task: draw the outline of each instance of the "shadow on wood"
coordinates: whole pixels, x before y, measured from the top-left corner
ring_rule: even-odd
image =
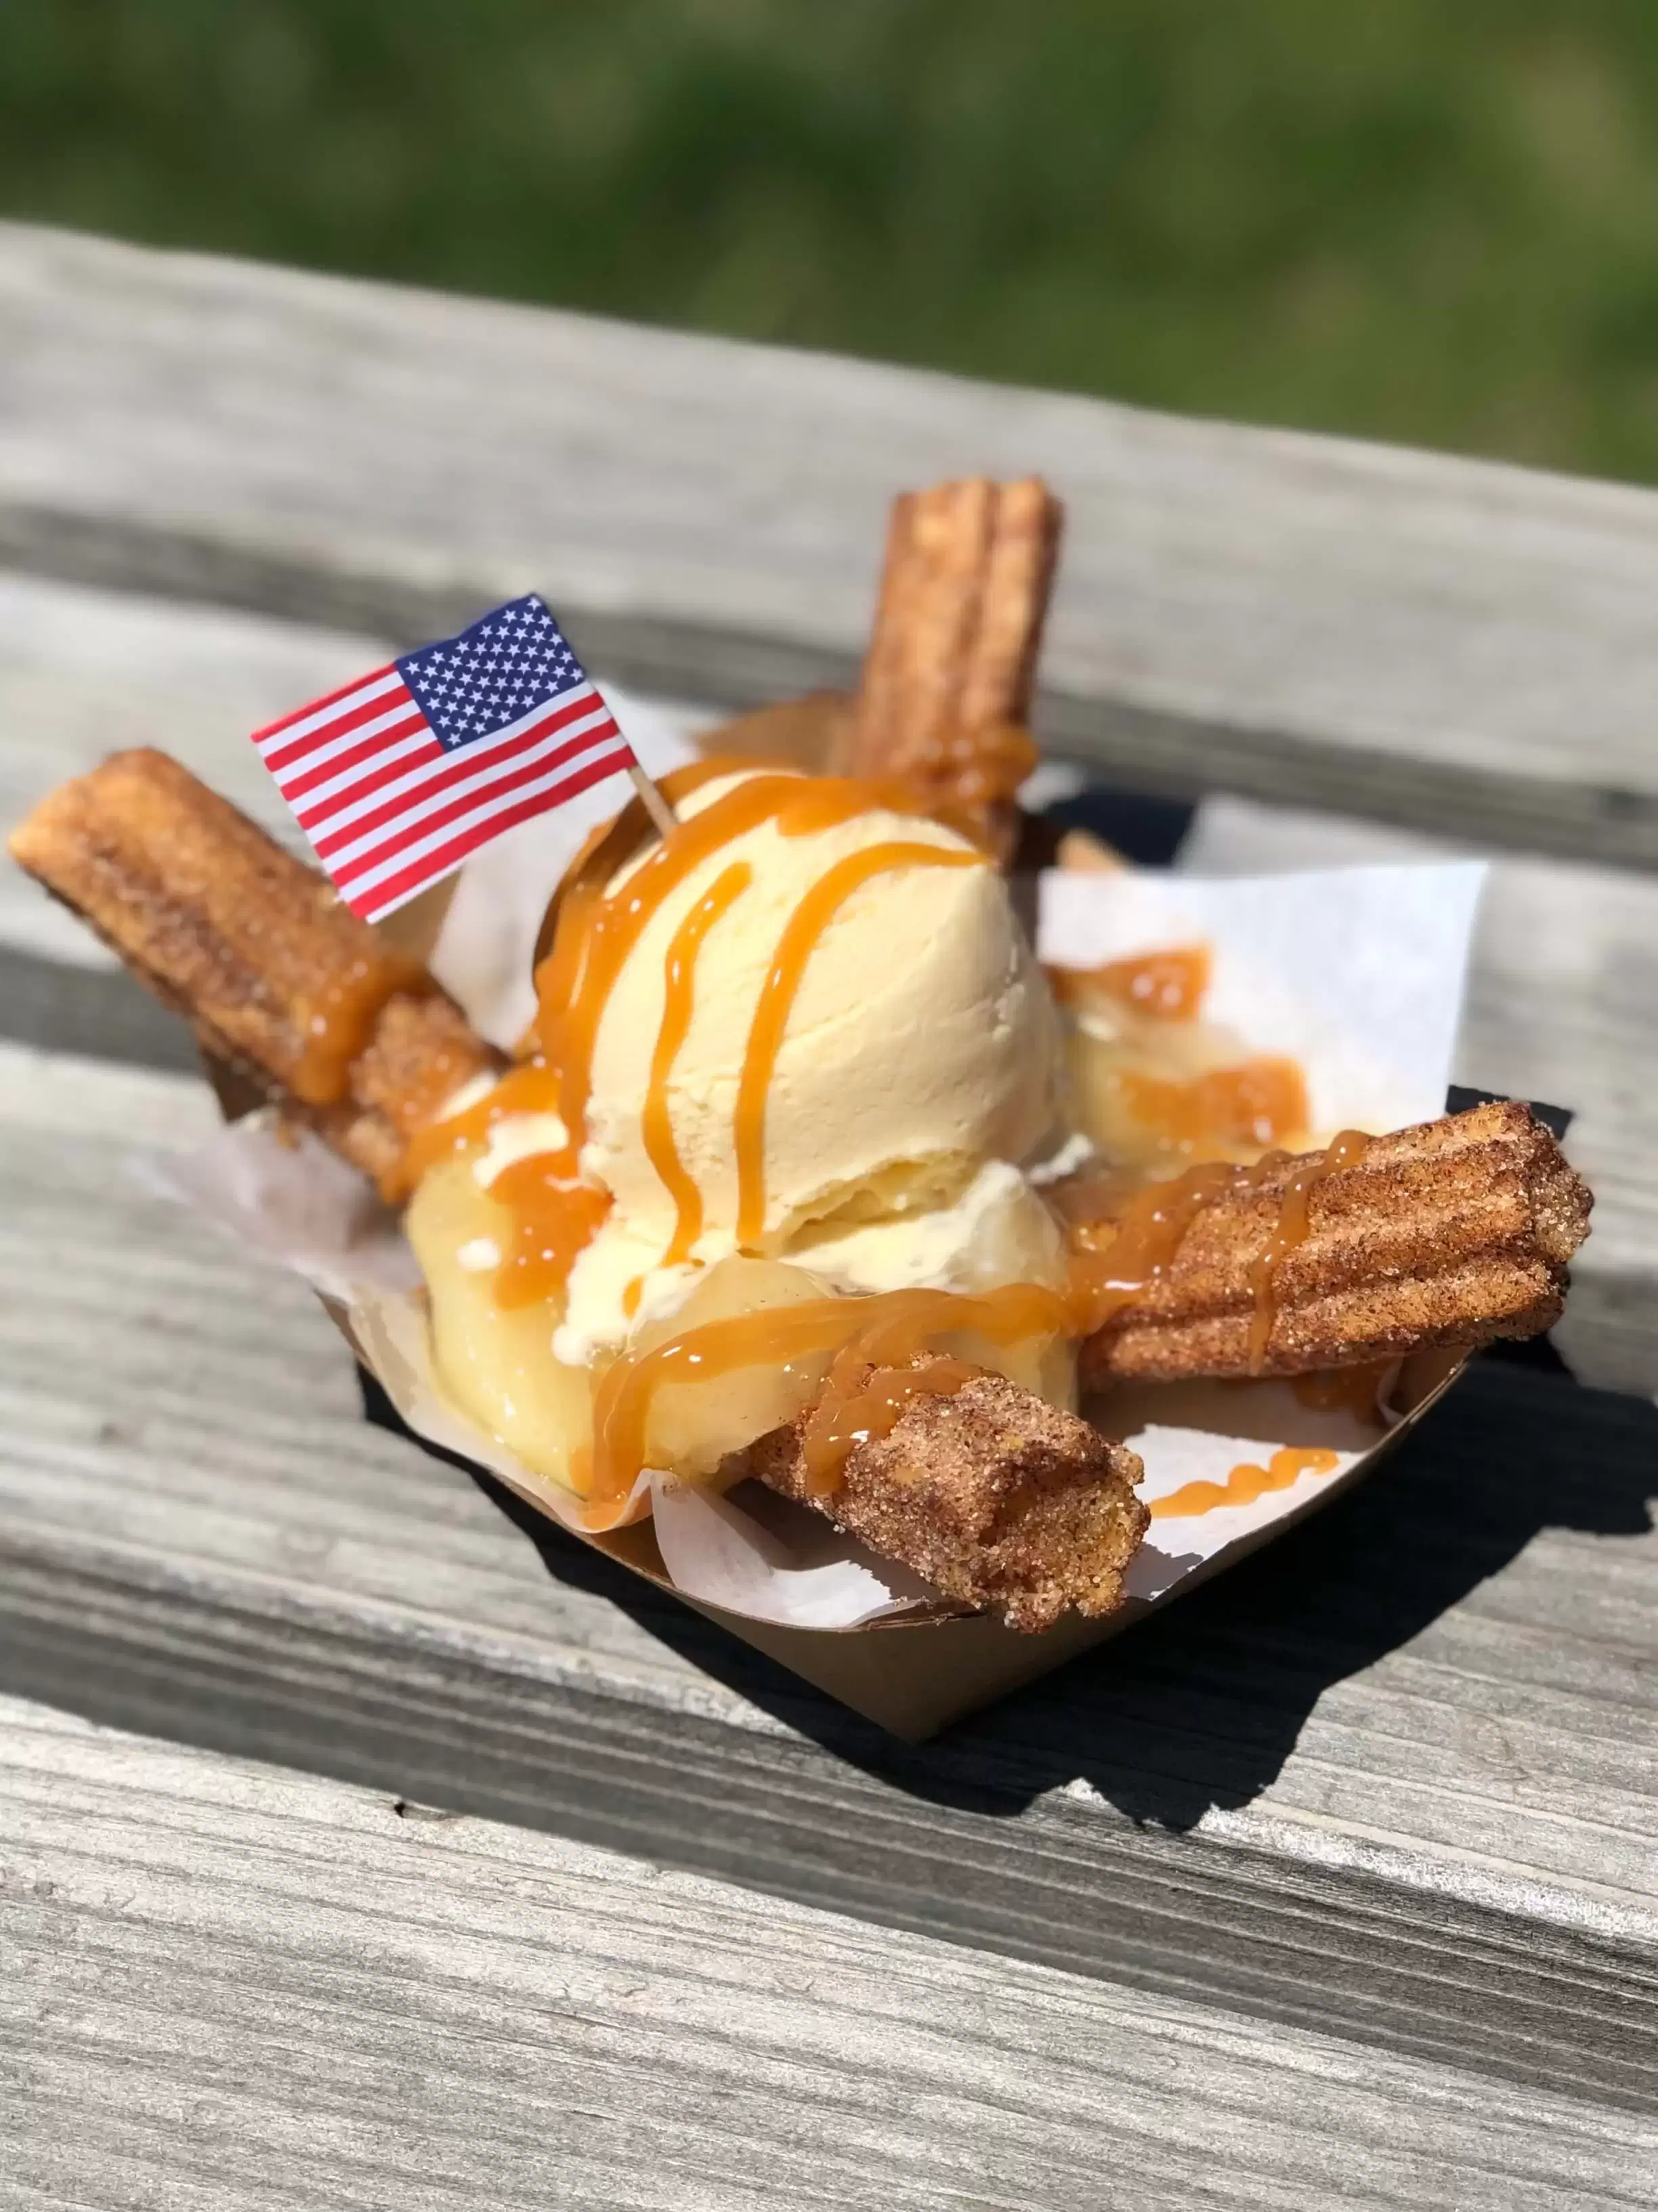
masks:
[[[1546,1527],[1612,1537],[1644,1533],[1658,1480],[1658,1405],[1583,1389],[1506,1362],[1477,1364],[1418,1434],[1360,1488],[1289,1535],[1128,1632],[924,1747],[906,1747],[564,1535],[489,1478],[468,1469],[536,1546],[551,1573],[599,1586],[651,1632],[823,1747],[915,1795],[983,1814],[1017,1814],[1042,1792],[1082,1780],[1133,1822],[1188,1831],[1210,1811],[1247,1806],[1275,1780],[1321,1694],[1409,1642],[1512,1560]],[[370,1418],[399,1427],[373,1382],[363,1379]]]

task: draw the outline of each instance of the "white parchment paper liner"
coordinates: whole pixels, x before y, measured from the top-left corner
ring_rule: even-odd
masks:
[[[1039,886],[1039,949],[1045,960],[1080,966],[1174,944],[1205,940],[1215,954],[1209,1012],[1244,1035],[1252,1050],[1291,1054],[1306,1069],[1316,1127],[1394,1128],[1442,1112],[1482,868],[1457,865],[1371,867],[1248,879],[1049,873]],[[300,1273],[320,1291],[413,1432],[489,1470],[574,1533],[585,1534],[577,1499],[531,1469],[447,1401],[432,1373],[418,1271],[395,1220],[319,1141],[284,1142],[266,1114],[231,1123],[197,1152],[148,1164],[147,1178],[256,1249]],[[1309,1411],[1284,1383],[1180,1385],[1121,1393],[1089,1410],[1142,1454],[1148,1503],[1292,1443],[1333,1449],[1337,1466],[1245,1505],[1156,1521],[1127,1579],[1133,1598],[1157,1602],[1353,1479],[1378,1448],[1378,1432],[1346,1413]],[[653,1516],[665,1577],[685,1596],[756,1621],[834,1631],[938,1614],[938,1601],[905,1571],[839,1534],[818,1516],[745,1486],[723,1498],[677,1486],[659,1474],[643,1477],[621,1519]],[[433,965],[480,1028],[501,1040],[519,1034],[529,1008],[524,980],[545,897],[589,823],[560,819],[503,840],[461,872]],[[635,746],[659,774],[689,753],[667,726],[611,693]]]

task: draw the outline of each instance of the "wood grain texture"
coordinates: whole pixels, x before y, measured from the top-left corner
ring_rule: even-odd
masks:
[[[1186,2002],[1152,2002],[1094,1982],[884,1931],[578,1845],[84,1726],[9,1698],[0,1704],[0,2061],[15,2098],[0,2185],[9,2203],[201,2207],[222,2212],[307,2204],[646,2206],[705,2212],[800,2206],[1148,2207],[1427,2206],[1529,2212],[1647,2204],[1657,2133],[1637,2117],[1281,2029],[1268,2033]]]
[[[1658,1613],[1646,1509],[1658,1412],[1515,1373],[1464,1386],[1418,1444],[1349,1504],[1114,1646],[926,1749],[906,1752],[622,1571],[544,1528],[539,1547],[468,1478],[361,1422],[343,1348],[307,1293],[136,1185],[123,1169],[136,1146],[187,1141],[211,1116],[201,1087],[173,1077],[12,1050],[0,1052],[0,1683],[103,1719],[376,1784],[391,1792],[574,1835],[882,1922],[1463,2066],[1641,2106],[1655,2087],[1653,1767],[1649,1674]]]
[[[154,744],[173,754],[295,850],[301,849],[298,830],[247,737],[265,721],[357,676],[384,656],[384,645],[354,634],[326,634],[208,607],[191,609],[111,592],[86,593],[0,572],[0,819],[8,830],[55,785],[125,746]],[[113,959],[75,919],[9,863],[0,868],[0,942],[62,960],[113,965]]]
[[[30,570],[232,603],[408,641],[532,582],[554,597],[594,665],[665,694],[743,704],[848,674],[865,635],[889,497],[900,487],[959,473],[1046,473],[1068,504],[1067,545],[1046,661],[1042,726],[1060,746],[1140,786],[1286,799],[1523,847],[1658,866],[1658,761],[1649,739],[1658,694],[1658,499],[1646,492],[1384,448],[1156,416],[1090,401],[114,244],[15,226],[0,231],[0,556]]]

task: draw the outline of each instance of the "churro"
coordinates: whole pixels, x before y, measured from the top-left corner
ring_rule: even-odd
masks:
[[[888,1433],[856,1443],[842,1462],[836,1486],[824,1494],[814,1482],[806,1441],[811,1414],[771,1431],[738,1456],[738,1466],[770,1488],[822,1511],[837,1525],[963,1605],[999,1612],[1013,1629],[1035,1632],[1049,1626],[1070,1608],[1094,1617],[1111,1612],[1121,1599],[1121,1577],[1140,1541],[1149,1515],[1133,1492],[1143,1469],[1133,1450],[999,1374],[981,1371],[947,1396],[918,1395],[909,1401]]]
[[[167,755],[144,748],[120,753],[52,792],[10,836],[13,858],[89,925],[156,995],[184,1016],[207,1051],[231,1062],[375,1181],[388,1200],[405,1196],[404,1143],[463,1083],[497,1065],[496,1057],[418,964],[390,952],[325,882]]]
[[[1467,1346],[1539,1334],[1559,1316],[1568,1261],[1587,1232],[1591,1196],[1549,1132],[1521,1103],[1503,1103],[1297,1159],[1277,1156],[1254,1168],[1205,1167],[1121,1205],[1094,1202],[1086,1182],[1060,1193],[1084,1275],[1092,1275],[1107,1316],[1083,1347],[1083,1380],[1095,1389],[1115,1380],[1287,1375],[1376,1361],[1434,1346]]]
[[[1062,507],[1038,478],[1001,483],[978,477],[902,495],[893,505],[880,599],[844,756],[852,774],[903,776],[936,794],[940,803],[975,814],[1000,849],[1011,848],[1019,827],[1012,797],[1036,758],[1025,729],[1062,523]]]

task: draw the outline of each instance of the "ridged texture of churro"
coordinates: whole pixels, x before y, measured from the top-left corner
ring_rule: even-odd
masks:
[[[460,1085],[501,1066],[501,1057],[478,1038],[458,1006],[440,992],[422,994],[396,994],[387,1000],[350,1067],[347,1096],[333,1107],[296,1109],[334,1150],[371,1176],[387,1201],[398,1204],[410,1194],[404,1161],[409,1137],[436,1116]]]
[[[1035,758],[1021,732],[1029,718],[1034,678],[1062,526],[1063,507],[1038,478],[1001,483],[977,477],[902,495],[893,505],[879,603],[842,764],[854,775],[907,777],[949,803],[981,816],[998,844],[1010,846],[1018,823],[1011,797]]]
[[[1260,1368],[1251,1370],[1250,1330],[1256,1304],[1251,1271],[1278,1220],[1292,1162],[1252,1183],[1243,1175],[1196,1215],[1168,1267],[1083,1348],[1084,1383],[1097,1388],[1114,1380],[1291,1374],[1376,1360],[1434,1346],[1476,1346],[1498,1337],[1527,1337],[1550,1327],[1562,1309],[1567,1263],[1587,1233],[1592,1196],[1548,1131],[1522,1103],[1492,1103],[1375,1139],[1358,1164],[1331,1173],[1310,1191],[1306,1238],[1281,1259],[1271,1279],[1272,1328]]]
[[[743,1455],[744,1468],[773,1490],[814,1507],[876,1552],[901,1563],[961,1605],[1000,1612],[1013,1629],[1046,1629],[1070,1609],[1094,1617],[1110,1613],[1121,1601],[1123,1576],[1150,1518],[1133,1491],[1144,1470],[1135,1453],[998,1374],[978,1374],[952,1396],[913,1398],[888,1436],[854,1445],[836,1488],[826,1497],[812,1496],[802,1437],[805,1419],[763,1437]]]
[[[405,1137],[470,1078],[498,1063],[457,1006],[409,963],[394,963],[371,929],[340,902],[331,886],[168,756],[146,748],[121,753],[52,792],[11,835],[9,848],[19,863],[88,924],[155,994],[185,1017],[205,1048],[234,1063],[378,1182],[387,1198],[402,1196]],[[339,1054],[337,1067],[319,1051],[315,1027],[330,1025],[355,1049]],[[360,1037],[349,1036],[353,994],[361,1006]]]

